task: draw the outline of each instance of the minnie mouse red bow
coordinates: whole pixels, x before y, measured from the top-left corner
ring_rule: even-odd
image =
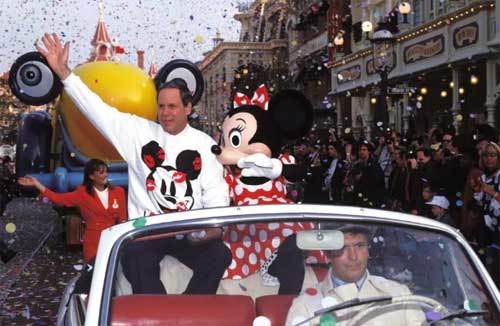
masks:
[[[264,110],[267,110],[268,104],[270,98],[267,89],[264,84],[263,84],[258,87],[253,96],[251,100],[248,96],[242,93],[238,92],[234,95],[233,104],[234,108],[237,108],[243,105],[255,105],[259,107]]]

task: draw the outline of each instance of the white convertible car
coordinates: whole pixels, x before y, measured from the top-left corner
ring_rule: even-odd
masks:
[[[270,205],[198,210],[137,219],[105,230],[101,236],[90,294],[73,293],[74,280],[68,284],[59,310],[58,325],[286,325],[379,325],[380,320],[390,321],[394,325],[404,325],[409,323],[395,317],[397,312],[411,307],[422,316],[419,325],[500,325],[500,293],[476,254],[458,231],[448,226],[429,219],[394,212],[351,207],[308,205]],[[308,314],[286,321],[290,308],[299,294],[279,295],[279,282],[262,269],[244,267],[238,270],[245,275],[237,276],[235,259],[243,258],[243,250],[252,256],[249,263],[261,266],[274,256],[271,248],[278,248],[283,239],[295,233],[294,245],[303,252],[303,276],[302,297],[316,295],[317,284],[325,280],[333,263],[330,258],[345,249],[347,227],[356,227],[365,232],[369,254],[367,262],[369,276],[407,290],[399,294],[355,297],[346,301],[326,296],[312,305]],[[160,277],[168,294],[160,295],[135,295],[123,272],[122,261],[126,245],[136,241],[147,241],[161,237],[181,237],[202,230],[208,227],[221,227],[229,244],[240,248],[220,283],[216,295],[187,295],[183,293],[192,274],[191,270],[173,257],[165,256],[161,262]],[[350,244],[351,249],[359,249],[360,244]]]

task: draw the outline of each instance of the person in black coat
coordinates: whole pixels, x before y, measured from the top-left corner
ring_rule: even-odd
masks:
[[[341,147],[340,143],[333,142],[328,144],[328,152],[329,158],[327,168],[325,173],[324,184],[325,188],[328,192],[329,198],[329,203],[336,204],[342,203],[342,194],[344,186],[343,182],[346,175],[348,164],[342,157],[341,151]]]
[[[411,168],[410,177],[410,204],[412,214],[421,214],[425,209],[425,203],[422,196],[424,185],[431,184],[434,189],[441,189],[441,184],[439,176],[439,167],[436,162],[432,159],[433,149],[421,147],[416,150],[416,160],[411,158],[410,163]]]
[[[389,208],[395,211],[407,211],[409,207],[409,195],[408,191],[409,175],[407,156],[406,150],[397,147],[393,155],[393,164],[394,168],[392,170],[389,178],[388,197],[390,203]]]
[[[382,170],[376,159],[373,158],[371,154],[373,148],[369,142],[363,141],[359,146],[359,159],[353,166],[351,171],[354,181],[354,189],[353,204],[357,206],[379,208],[382,206],[385,193],[385,188],[384,175]]]

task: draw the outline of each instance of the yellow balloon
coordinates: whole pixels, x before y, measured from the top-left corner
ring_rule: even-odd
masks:
[[[156,91],[153,80],[142,70],[135,66],[130,64],[106,61],[82,64],[72,71],[81,78],[83,82],[105,102],[122,112],[131,113],[150,120],[156,120]],[[72,142],[81,153],[90,158],[97,158],[107,161],[119,161],[123,160],[115,149],[92,125],[83,115],[70,99],[66,92],[63,92],[59,103],[59,107],[64,123]]]
[[[13,223],[7,223],[5,226],[5,228],[6,232],[10,233],[14,233],[16,230],[16,225]]]

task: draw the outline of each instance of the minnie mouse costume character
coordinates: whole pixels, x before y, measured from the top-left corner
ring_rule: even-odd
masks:
[[[282,140],[293,140],[301,137],[309,131],[313,116],[311,103],[299,92],[294,90],[282,91],[270,99],[265,85],[260,85],[252,99],[238,92],[234,99],[234,108],[227,115],[223,121],[219,145],[212,147],[212,152],[217,155],[217,159],[225,166],[225,179],[229,186],[232,203],[238,206],[261,204],[285,204],[292,203],[286,196],[286,182],[300,180],[305,174],[305,170],[300,166],[279,160]],[[271,286],[280,284],[279,294],[294,294],[300,292],[305,272],[304,261],[301,250],[296,246],[295,233],[300,230],[315,228],[312,223],[260,223],[258,224],[241,224],[229,227],[225,233],[224,240],[232,252],[233,260],[223,277],[235,279],[246,277],[260,270],[264,283]],[[325,257],[317,251],[316,255],[306,258],[311,262],[325,261]]]

